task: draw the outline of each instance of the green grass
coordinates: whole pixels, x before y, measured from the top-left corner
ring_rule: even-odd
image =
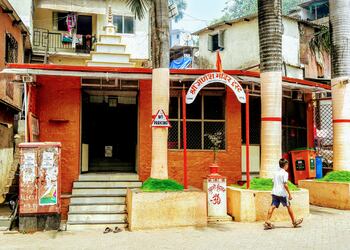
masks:
[[[268,191],[272,191],[273,186],[273,182],[272,179],[268,178],[253,178],[250,183],[250,190]],[[290,191],[296,191],[300,189],[289,181],[288,182],[288,186]],[[244,186],[239,186],[239,188],[246,189],[246,184],[242,185]],[[233,186],[237,187],[237,185],[235,185]]]
[[[327,173],[324,177],[318,180],[318,181],[331,182],[343,182],[350,183],[350,171],[334,171]]]
[[[160,179],[148,178],[143,184],[141,188],[143,191],[148,192],[170,191],[183,191],[184,189],[183,185],[182,185],[176,181],[171,179],[163,179],[165,180]]]

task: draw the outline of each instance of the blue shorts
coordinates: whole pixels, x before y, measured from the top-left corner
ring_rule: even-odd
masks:
[[[284,207],[288,207],[290,206],[290,202],[288,201],[287,197],[278,196],[274,195],[272,195],[272,201],[271,206],[276,206],[274,207],[278,208],[281,202]]]

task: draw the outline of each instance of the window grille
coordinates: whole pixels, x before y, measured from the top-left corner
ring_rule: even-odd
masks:
[[[9,33],[7,33],[6,36],[6,49],[5,62],[8,63],[17,63],[18,61],[18,44],[15,38]]]
[[[187,148],[195,150],[211,150],[213,146],[207,135],[222,132],[222,142],[219,146],[220,151],[226,149],[225,122],[225,92],[216,92],[215,94],[209,93],[202,93],[198,95],[194,103],[186,106],[187,112]],[[169,118],[172,126],[169,130],[168,141],[168,149],[183,149],[183,143],[182,108],[181,91],[175,96],[171,96],[170,101]]]

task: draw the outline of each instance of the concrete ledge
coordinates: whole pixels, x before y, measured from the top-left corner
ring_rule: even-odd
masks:
[[[127,205],[129,229],[131,231],[149,229],[156,229],[187,226],[207,226],[206,193],[199,190],[192,190],[180,192],[143,192],[139,189],[128,189],[127,194]]]
[[[299,186],[308,190],[310,194],[310,203],[314,205],[325,207],[340,209],[346,210],[350,210],[350,183],[330,182],[323,182],[312,180],[299,180]]]
[[[271,191],[266,191],[248,190],[232,187],[227,187],[227,191],[228,213],[233,216],[235,221],[248,222],[262,221],[266,219],[267,211],[271,204]],[[292,192],[293,199],[291,202],[296,217],[307,217],[309,214],[309,194],[308,190],[302,189],[300,191],[296,191]],[[272,221],[286,221],[290,220],[288,213],[286,208],[281,205],[279,209],[276,209],[272,217]]]

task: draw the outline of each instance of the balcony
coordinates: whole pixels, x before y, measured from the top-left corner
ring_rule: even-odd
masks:
[[[68,36],[63,33],[58,32],[54,32],[44,29],[34,28],[33,37],[33,50],[35,54],[45,54],[46,52],[49,54],[63,53],[82,54],[89,54],[93,49],[93,45],[96,40],[96,36],[86,35],[78,35],[74,38]]]

